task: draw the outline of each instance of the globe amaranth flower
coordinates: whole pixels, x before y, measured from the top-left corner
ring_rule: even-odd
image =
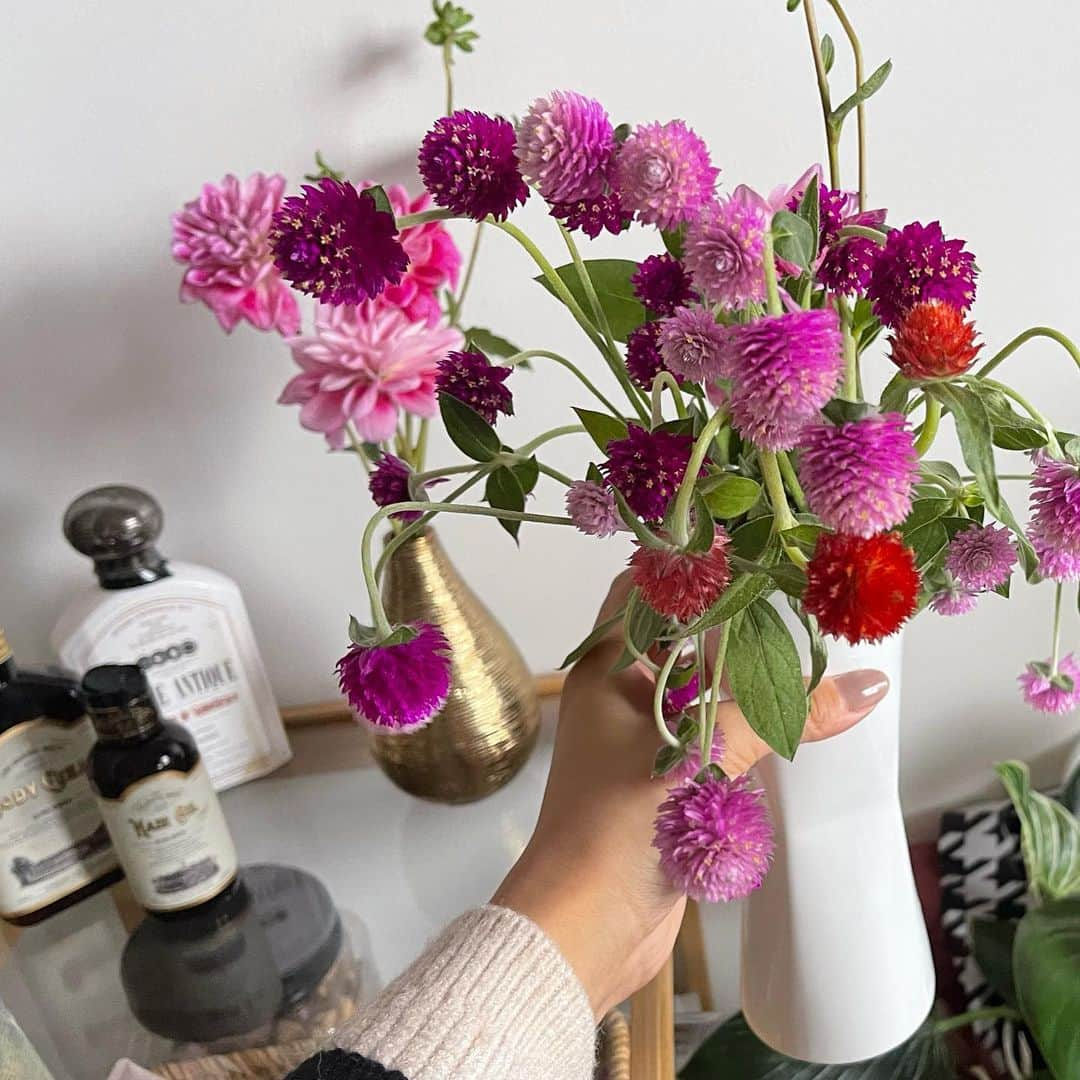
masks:
[[[697,552],[667,548],[637,547],[630,559],[631,577],[641,596],[656,612],[685,623],[706,612],[719,597],[731,580],[731,571],[727,550],[730,541],[725,529],[716,525],[713,543],[709,551]]]
[[[952,539],[947,550],[944,566],[961,588],[976,591],[983,591],[996,588],[1007,581],[1017,561],[1017,553],[1008,530],[998,526],[981,526],[976,524],[957,533]]]
[[[546,201],[558,203],[592,199],[604,192],[606,172],[615,146],[614,130],[607,113],[599,102],[575,92],[557,90],[534,101],[516,127],[516,153],[522,176],[535,185]]]
[[[771,213],[766,202],[748,187],[740,185],[728,198],[706,208],[687,230],[683,258],[695,285],[709,301],[727,308],[740,308],[750,301],[762,301],[765,296],[764,250],[766,233],[770,227]]]
[[[384,453],[369,476],[368,485],[374,503],[380,508],[407,501],[415,501],[415,497],[410,488],[410,482],[413,472],[404,461],[390,453]],[[390,515],[396,520],[408,523],[418,520],[423,514],[419,511],[400,511]],[[445,477],[425,482],[424,487],[432,486],[445,482]]]
[[[1059,659],[1057,677],[1052,674],[1050,661],[1030,664],[1018,679],[1024,698],[1028,705],[1042,712],[1059,715],[1068,713],[1080,706],[1080,662],[1074,654],[1067,654]]]
[[[762,791],[750,789],[748,777],[729,780],[711,776],[702,782],[690,780],[672,791],[661,805],[656,819],[653,845],[660,853],[660,864],[671,883],[695,901],[728,901],[744,897],[760,886],[767,872],[774,849],[773,835]]]
[[[937,614],[950,617],[959,616],[970,613],[977,605],[979,593],[957,585],[952,585],[935,593],[929,603],[930,608]]]
[[[684,307],[659,323],[658,348],[665,367],[676,375],[692,382],[709,383],[725,374],[725,354],[730,333],[727,327],[718,324],[710,311],[701,307]]]
[[[699,738],[696,738],[685,747],[685,755],[679,763],[663,775],[663,781],[669,787],[676,787],[690,780],[694,780],[702,767],[702,758]],[[726,743],[722,730],[717,726],[714,730],[713,740],[708,763],[721,764],[726,748]],[[668,728],[674,732],[677,726],[674,721],[668,721]]]
[[[399,238],[408,260],[408,266],[398,284],[387,286],[382,295],[383,300],[402,308],[411,319],[434,326],[442,320],[442,309],[439,293],[441,289],[456,287],[462,256],[442,221],[433,221],[401,230]],[[413,199],[402,185],[394,184],[386,187],[385,192],[397,217],[418,213],[430,208],[432,198],[425,191]]]
[[[616,235],[628,228],[632,221],[632,214],[624,209],[616,193],[608,192],[587,199],[552,204],[550,213],[570,231],[580,230],[591,239],[595,239],[603,230]]]
[[[447,325],[432,327],[411,320],[402,309],[378,300],[356,306],[329,307],[321,304],[316,312],[314,334],[289,339],[292,356],[302,371],[289,381],[278,400],[282,404],[301,404],[300,422],[306,429],[323,433],[332,447],[339,449],[345,445],[347,424],[353,423],[362,441],[380,442],[394,436],[400,410],[424,417],[432,417],[438,412],[435,385],[438,360],[462,342],[461,333]]]
[[[387,285],[398,285],[409,261],[398,236],[394,215],[378,208],[373,195],[359,191],[352,183],[324,177],[314,185],[302,185],[302,196],[288,196],[274,216],[270,235],[276,267],[295,288],[329,305],[355,305],[379,295]]]
[[[398,634],[408,639],[394,644],[368,645],[352,644],[336,666],[341,691],[359,716],[379,729],[401,733],[415,730],[427,724],[446,702],[451,686],[450,645],[442,631],[432,624],[422,623],[399,629]]]
[[[653,522],[662,520],[686,472],[693,444],[693,437],[662,430],[649,431],[639,425],[630,424],[626,438],[609,442],[607,447],[608,461],[601,467],[609,483],[620,492],[631,509],[642,519]]]
[[[635,384],[647,392],[651,391],[654,379],[662,370],[666,370],[659,346],[660,322],[648,322],[634,329],[627,338],[626,349],[626,365],[628,373]]]
[[[1040,559],[1040,570],[1045,577],[1060,581],[1070,581],[1080,579],[1080,467],[1069,461],[1057,459],[1042,451],[1034,453],[1035,468],[1032,479],[1030,498],[1033,513],[1028,534]]]
[[[519,171],[514,149],[516,133],[508,120],[468,110],[459,110],[448,116],[441,118],[425,136],[419,150],[418,167],[425,186],[437,204],[455,213],[479,221],[490,215],[501,220],[527,199],[529,190]]]
[[[919,302],[938,300],[965,312],[974,300],[977,269],[973,254],[966,250],[962,239],[946,240],[938,221],[925,226],[917,222],[891,232],[875,260],[867,292],[882,323],[893,328]]]
[[[915,611],[920,581],[913,553],[896,533],[884,533],[868,538],[838,534],[824,534],[819,537],[814,554],[807,569],[807,586],[803,600],[805,610],[817,617],[822,632],[847,639],[852,645],[864,641],[876,642],[896,632]]]
[[[899,413],[888,413],[835,425],[824,423],[808,427],[803,433],[799,457],[799,473],[810,508],[829,528],[865,538],[903,523],[910,512],[918,468],[913,435],[905,417]]]
[[[748,324],[731,327],[726,352],[727,375],[732,379],[731,411],[734,427],[758,446],[768,450],[782,450],[794,448],[804,430],[833,395],[843,367],[841,334],[835,310],[825,308],[765,317]]]
[[[665,124],[653,123],[638,126],[614,154],[611,182],[625,209],[636,214],[639,221],[668,230],[695,219],[713,198],[718,169],[712,166],[706,145],[700,137],[682,121],[674,120]]]
[[[279,208],[285,186],[285,177],[255,173],[242,182],[230,173],[217,185],[206,183],[197,199],[188,202],[172,218],[172,256],[186,265],[180,289],[180,299],[185,302],[201,301],[214,313],[223,329],[229,332],[243,319],[262,331],[275,330],[284,336],[297,333],[301,322],[296,298],[282,280],[274,264],[269,237],[273,215]]]
[[[664,693],[662,708],[665,717],[676,719],[692,704],[697,701],[700,690],[700,680],[696,669],[688,680],[680,686],[672,686],[670,682]],[[676,666],[672,673],[672,681],[678,675],[684,675],[689,668]]]
[[[482,353],[454,351],[439,362],[436,384],[438,392],[446,394],[469,406],[490,424],[494,424],[499,413],[513,415],[513,402],[511,392],[504,384],[513,369],[509,367],[492,365]]]
[[[634,293],[648,311],[656,315],[669,316],[693,298],[693,291],[690,277],[680,261],[668,252],[650,256],[640,263],[631,278]]]
[[[568,487],[565,499],[567,513],[578,530],[585,534],[605,538],[625,528],[617,508],[613,492],[610,487],[587,480],[575,480]]]
[[[915,380],[947,378],[962,374],[972,366],[981,348],[981,343],[977,342],[974,324],[965,320],[964,313],[958,308],[939,300],[919,302],[898,320],[891,341],[890,358],[904,376]]]

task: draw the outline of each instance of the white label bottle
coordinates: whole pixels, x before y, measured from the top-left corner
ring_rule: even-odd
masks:
[[[116,485],[89,490],[72,503],[64,517],[64,534],[77,550],[93,559],[98,582],[76,595],[53,629],[52,642],[63,664],[80,675],[101,663],[137,664],[145,673],[161,716],[186,726],[198,742],[213,788],[222,790],[269,773],[291,758],[291,751],[238,586],[222,573],[194,564],[165,561],[154,546],[162,527],[162,509],[151,496],[135,488]]]

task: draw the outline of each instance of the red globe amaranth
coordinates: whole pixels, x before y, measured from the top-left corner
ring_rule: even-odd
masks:
[[[883,533],[868,538],[839,534],[825,534],[820,537],[813,557],[807,569],[808,584],[803,600],[806,611],[817,617],[821,630],[836,637],[844,637],[852,644],[864,641],[876,642],[896,632],[915,611],[920,580],[913,553],[896,533]]]
[[[698,552],[638,547],[630,559],[631,577],[646,602],[659,613],[686,623],[707,611],[731,581],[731,570],[726,550],[730,538],[722,528],[717,527],[711,549],[705,552]]]
[[[976,331],[973,323],[966,321],[962,311],[937,299],[917,304],[901,319],[891,340],[891,359],[905,376],[911,379],[927,379],[951,377],[966,372],[972,365],[981,347],[981,343],[975,341]]]

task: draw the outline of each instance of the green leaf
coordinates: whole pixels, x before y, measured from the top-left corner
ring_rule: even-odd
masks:
[[[711,549],[715,536],[715,528],[713,519],[705,500],[701,494],[695,490],[693,494],[694,513],[694,529],[688,543],[688,550],[692,552],[706,552]]]
[[[828,419],[838,425],[849,422],[858,422],[870,416],[874,411],[873,406],[863,402],[854,402],[841,398],[834,398],[822,410]]]
[[[652,771],[652,778],[656,779],[668,773],[682,762],[686,756],[687,751],[685,746],[672,746],[666,743],[657,751]]]
[[[930,498],[916,501],[908,517],[902,525],[900,530],[905,542],[915,553],[917,567],[923,571],[938,557],[948,544],[950,536],[942,520],[953,507],[953,500],[946,498]]]
[[[350,615],[348,630],[348,634],[350,641],[358,645],[362,645],[367,646],[375,643],[376,635],[375,628],[362,624],[355,616]]]
[[[741,1013],[727,1021],[705,1041],[679,1075],[681,1080],[713,1080],[729,1076],[733,1080],[955,1080],[956,1074],[944,1039],[935,1035],[928,1022],[907,1041],[886,1054],[870,1060],[846,1065],[818,1065],[789,1058],[771,1049],[752,1032]]]
[[[534,490],[539,478],[539,466],[536,458],[533,456],[527,459],[518,462],[511,466],[511,471],[520,485],[524,494],[528,495]]]
[[[802,735],[808,712],[808,699],[797,648],[779,614],[766,600],[758,599],[745,608],[732,622],[727,658],[728,674],[733,696],[753,730],[774,750],[789,760],[793,758]]]
[[[503,358],[507,358],[515,355],[523,350],[506,339],[483,327],[472,327],[466,331],[465,335],[468,342],[475,348],[490,356],[494,355]]]
[[[903,374],[897,373],[889,382],[882,393],[880,400],[880,412],[904,412],[909,400],[913,384]]]
[[[819,179],[816,173],[810,179],[799,203],[798,214],[808,225],[814,238],[820,238],[820,186]],[[815,240],[814,249],[814,258],[817,254],[818,241]]]
[[[1017,812],[1021,825],[1021,847],[1031,889],[1036,896],[1049,901],[1080,895],[1080,823],[1064,806],[1031,788],[1028,766],[1020,762],[1010,761],[998,765],[996,769]]]
[[[389,214],[392,220],[396,220],[393,209],[388,196],[384,189],[381,185],[374,185],[362,190],[361,194],[367,196],[373,200],[378,211]]]
[[[943,461],[924,460],[919,463],[920,476],[925,480],[936,484],[949,494],[954,495],[960,492],[964,486],[962,478],[957,469],[951,463]]]
[[[734,580],[712,606],[685,630],[690,637],[719,625],[731,619],[760,597],[767,595],[773,588],[773,581],[769,574],[764,571],[737,576]]]
[[[628,430],[626,421],[607,414],[583,408],[575,407],[574,411],[590,436],[601,451],[606,454],[608,442],[626,438]]]
[[[990,987],[1009,1005],[1016,1006],[1016,1000],[1012,964],[1013,947],[1017,929],[1017,921],[1002,920],[974,917],[969,922],[973,954],[978,966]]]
[[[1065,455],[1073,464],[1080,464],[1080,438],[1075,437],[1066,440],[1063,444],[1062,448]]]
[[[806,611],[803,604],[789,596],[788,605],[800,620],[809,637],[809,647],[812,667],[807,691],[810,695],[821,682],[828,665],[828,646],[820,630],[816,617]]]
[[[826,34],[822,37],[821,44],[821,52],[824,69],[826,73],[831,72],[835,59],[835,46],[830,34]]]
[[[737,528],[732,535],[732,548],[735,553],[746,559],[755,560],[760,557],[768,545],[772,533],[773,517],[769,515],[764,515],[745,523]]]
[[[666,250],[674,257],[678,259],[682,258],[684,250],[686,229],[686,225],[683,224],[672,230],[661,230],[661,237]]]
[[[706,504],[714,517],[723,520],[729,520],[748,512],[759,500],[761,493],[761,486],[752,479],[731,473],[722,473],[706,478],[700,486]]]
[[[616,614],[599,624],[567,655],[559,666],[559,671],[568,668],[591,651],[596,644],[607,636],[613,627],[622,621],[625,611],[625,606]]]
[[[439,394],[440,412],[449,437],[459,450],[473,460],[484,462],[491,461],[500,452],[501,443],[493,427],[472,408],[447,394]]]
[[[630,333],[646,320],[645,308],[636,297],[630,280],[639,265],[631,260],[609,259],[585,260],[584,266],[592,281],[600,306],[607,318],[613,335],[617,341],[625,342]],[[555,271],[584,310],[590,311],[589,303],[574,263],[559,266]],[[544,275],[539,275],[534,279],[554,295],[554,291]]]
[[[786,209],[775,213],[772,226],[775,252],[779,257],[804,269],[808,269],[816,257],[818,237],[804,219]]]
[[[887,61],[874,71],[856,91],[833,110],[829,118],[829,124],[834,130],[838,131],[847,115],[859,105],[865,102],[879,90],[884,84],[892,70],[891,59]]]
[[[1074,898],[1055,902],[1029,912],[1020,920],[1013,949],[1013,971],[1020,1010],[1054,1076],[1061,1079],[1080,1077],[1080,899]]]
[[[494,508],[519,512],[524,511],[525,493],[514,471],[506,466],[499,466],[488,475],[485,490],[485,498],[489,505]],[[499,523],[516,541],[522,522],[515,520],[500,519]]]
[[[1014,451],[1024,451],[1046,446],[1048,439],[1046,431],[1028,417],[1020,415],[1014,410],[1007,397],[1000,390],[973,382],[972,387],[980,397],[987,410],[993,429],[993,443],[1003,449]]]
[[[657,612],[642,598],[638,589],[633,589],[628,600],[624,620],[624,638],[639,653],[646,653],[667,627],[668,619]],[[634,654],[628,647],[613,669],[614,672],[630,666],[637,660]]]
[[[793,12],[797,10],[801,4],[801,0],[787,0],[786,4],[786,8],[788,12]]]

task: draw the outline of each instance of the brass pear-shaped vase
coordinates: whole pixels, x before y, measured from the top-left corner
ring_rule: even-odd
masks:
[[[452,686],[447,703],[427,726],[413,733],[391,734],[369,730],[374,758],[393,783],[412,795],[439,802],[462,803],[479,800],[504,786],[524,764],[535,745],[539,722],[539,702],[533,678],[515,644],[454,568],[434,532],[429,529],[403,544],[391,555],[384,572],[383,599],[391,623],[429,622],[441,628],[452,646]]]

